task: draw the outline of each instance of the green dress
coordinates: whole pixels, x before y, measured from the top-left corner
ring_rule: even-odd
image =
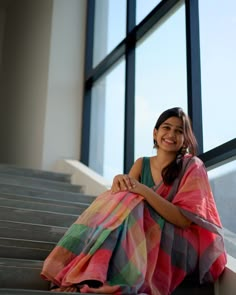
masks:
[[[148,187],[152,187],[155,186],[155,183],[152,176],[150,165],[150,157],[143,157],[142,169],[141,173],[141,177],[140,182],[148,186]]]

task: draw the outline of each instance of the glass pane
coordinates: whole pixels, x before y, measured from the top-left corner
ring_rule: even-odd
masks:
[[[236,53],[236,40],[235,36],[236,28],[236,19],[235,15],[236,7],[236,1],[232,0],[228,0],[226,4],[219,0],[199,0],[200,25],[201,57],[202,87],[203,126],[204,150],[205,152],[225,142],[235,138],[235,133],[236,119],[235,112],[236,90],[235,83]]]
[[[137,0],[136,3],[136,24],[137,24],[143,20],[154,8],[157,4],[158,4],[163,0]]]
[[[124,116],[125,78],[125,64],[123,59],[111,72],[97,81],[92,90],[92,104],[90,138],[89,166],[97,172],[104,176],[107,180],[111,181],[116,174],[123,173],[124,143]]]
[[[173,14],[159,27],[140,44],[137,49],[136,62],[136,74],[135,129],[135,158],[142,156],[149,156],[157,153],[153,148],[153,129],[157,119],[161,112],[171,107],[180,106],[187,112],[186,54],[185,39],[185,13],[184,6],[182,6]]]
[[[93,66],[95,66],[108,54],[125,38],[126,32],[126,0],[113,1],[105,0],[96,0],[95,5],[95,16],[94,39]]]
[[[229,163],[216,168],[212,170],[208,171],[209,178],[212,188],[216,203],[221,219],[224,229],[226,249],[229,254],[235,258],[236,258],[236,221],[235,217],[236,207],[235,195],[236,187],[236,160],[234,160]]]

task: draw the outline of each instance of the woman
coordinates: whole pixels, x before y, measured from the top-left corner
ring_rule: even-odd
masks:
[[[117,175],[114,179],[111,189],[98,197],[70,228],[44,262],[42,277],[50,281],[57,286],[56,291],[107,294],[132,294],[169,295],[182,282],[185,276],[194,272],[198,273],[200,282],[214,282],[220,275],[224,269],[226,262],[226,255],[221,230],[221,224],[209,183],[206,170],[201,160],[196,157],[196,140],[191,128],[190,120],[181,108],[172,108],[163,112],[157,121],[153,133],[154,146],[157,150],[157,155],[149,158],[140,158],[135,162],[128,175]]]

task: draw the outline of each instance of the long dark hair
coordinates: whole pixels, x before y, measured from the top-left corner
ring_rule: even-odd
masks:
[[[163,112],[159,117],[155,125],[155,129],[158,130],[161,124],[163,124],[168,118],[172,117],[176,117],[181,119],[183,123],[184,146],[186,148],[181,148],[178,152],[175,159],[174,159],[170,164],[163,168],[162,173],[163,182],[167,185],[171,185],[175,179],[177,177],[178,177],[182,167],[182,159],[185,154],[188,153],[194,156],[197,154],[197,142],[194,134],[192,130],[190,118],[185,113],[182,108],[178,107],[174,107]],[[156,146],[156,142],[154,140],[154,146]]]

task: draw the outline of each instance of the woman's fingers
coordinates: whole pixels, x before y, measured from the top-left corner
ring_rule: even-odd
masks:
[[[124,175],[123,177],[123,181],[127,189],[131,189],[132,187],[131,180],[129,176],[128,175]]]
[[[123,175],[118,175],[114,178],[113,183],[111,189],[112,192],[115,193],[122,191],[131,190],[134,188],[135,183],[135,179],[129,177],[129,175],[125,174]]]
[[[115,176],[115,177],[113,181],[112,187],[111,189],[113,193],[116,193],[120,191],[126,190],[127,188],[126,184],[124,180],[124,175],[119,175]]]

